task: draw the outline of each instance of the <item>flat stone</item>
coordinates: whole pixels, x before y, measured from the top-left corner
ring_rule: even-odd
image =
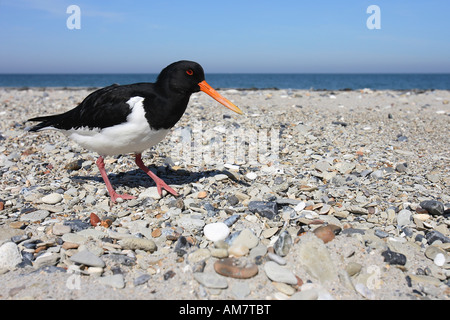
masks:
[[[33,265],[35,269],[36,267],[36,269],[48,266],[53,266],[57,264],[60,259],[60,255],[56,253],[48,252],[46,252],[34,260]]]
[[[291,270],[281,266],[275,262],[271,261],[267,261],[264,265],[264,270],[268,278],[273,281],[291,284],[297,284],[297,279]]]
[[[412,281],[421,283],[426,284],[430,284],[435,286],[439,286],[442,284],[440,280],[431,276],[422,275],[408,274]]]
[[[323,241],[313,235],[307,235],[302,236],[302,241],[300,241],[299,245],[296,249],[299,256],[300,263],[307,271],[310,274],[321,282],[333,281],[338,278],[337,270]]]
[[[209,272],[195,272],[193,275],[195,280],[197,281],[204,286],[208,288],[219,289],[224,289],[228,287],[228,284],[226,278],[221,277],[215,273]]]
[[[88,240],[89,239],[85,237],[77,234],[71,233],[65,233],[67,234],[63,234],[61,238],[64,242],[74,243],[79,245],[82,244],[86,243]]]
[[[205,248],[201,248],[199,249],[198,249],[188,255],[188,261],[191,263],[195,263],[208,259],[211,255],[211,251]]]
[[[49,204],[54,204],[58,203],[63,200],[63,196],[61,194],[57,193],[52,193],[43,197],[42,197],[41,201],[44,203]]]
[[[101,268],[105,267],[105,262],[97,256],[91,252],[87,250],[83,250],[71,256],[70,259],[73,262],[93,267],[101,267]]]
[[[124,249],[135,250],[137,249],[152,252],[156,250],[156,245],[154,241],[149,239],[132,237],[127,237],[120,240],[118,242],[122,247]]]
[[[243,245],[247,247],[249,249],[251,249],[257,246],[259,242],[259,239],[255,235],[250,229],[243,229],[239,234],[234,240],[232,243],[233,246]]]
[[[52,233],[55,235],[60,236],[64,234],[72,232],[71,231],[71,227],[66,225],[60,224],[54,224],[52,228]]]
[[[218,273],[224,276],[229,277],[240,279],[246,279],[250,278],[254,276],[258,273],[258,268],[256,264],[246,262],[244,259],[237,259],[232,257],[218,260],[214,263],[214,270]]]
[[[20,217],[21,222],[22,221],[35,222],[42,221],[51,214],[50,213],[50,212],[46,210],[38,210],[31,212],[24,215]]]
[[[0,269],[4,269],[3,268],[11,270],[15,268],[17,264],[21,263],[22,261],[22,256],[17,245],[15,243],[11,242],[7,242],[0,246]]]
[[[116,274],[114,275],[107,276],[101,277],[99,278],[99,282],[104,285],[110,286],[114,288],[121,289],[125,287],[125,283],[124,278],[122,274]]]

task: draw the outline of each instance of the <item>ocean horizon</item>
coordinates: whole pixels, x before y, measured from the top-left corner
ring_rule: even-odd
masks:
[[[450,74],[444,73],[440,74],[436,73],[401,73],[381,73],[377,74],[363,73],[291,73],[252,74],[248,73],[212,73],[206,75],[207,82],[215,88],[228,89],[296,89],[319,90],[355,90],[368,88],[374,90],[450,90]],[[18,88],[41,87],[61,87],[65,88],[76,87],[103,87],[116,83],[121,85],[142,82],[154,82],[158,74],[127,74],[123,73],[117,74],[110,74],[0,74],[0,87],[14,87]]]

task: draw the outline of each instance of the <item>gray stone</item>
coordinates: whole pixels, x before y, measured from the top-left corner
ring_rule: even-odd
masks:
[[[337,279],[338,275],[335,266],[323,241],[316,237],[317,236],[306,234],[308,235],[303,236],[299,246],[297,249],[300,264],[306,269],[309,274],[318,279],[321,283]]]
[[[97,256],[86,249],[75,254],[70,257],[70,260],[77,263],[82,264],[89,266],[96,267],[105,267],[105,262]]]
[[[0,246],[0,269],[4,268],[7,269],[13,269],[17,266],[16,265],[22,262],[22,257],[19,250],[18,246],[14,243],[12,242],[8,242]]]
[[[32,212],[31,212],[21,216],[20,220],[23,221],[36,222],[44,220],[48,215],[49,217],[50,212],[46,210],[37,210]]]
[[[234,240],[232,243],[233,246],[244,245],[248,248],[251,249],[257,246],[259,242],[259,240],[250,229],[245,229],[240,232],[240,233]]]
[[[148,239],[132,237],[127,237],[117,242],[125,249],[135,250],[137,249],[152,252],[156,250],[156,245],[154,241]]]
[[[56,265],[60,259],[60,255],[56,253],[49,252],[44,253],[34,260],[33,265],[36,269],[43,267]]]
[[[397,214],[397,224],[400,226],[404,226],[411,225],[413,224],[412,219],[412,212],[408,210],[404,209]]]
[[[194,279],[198,281],[199,283],[208,288],[219,289],[224,289],[228,287],[227,279],[223,277],[211,272],[195,272],[194,275]]]
[[[125,283],[124,278],[122,274],[116,274],[114,275],[107,276],[101,277],[99,279],[100,283],[104,285],[111,286],[111,287],[121,289],[125,287]]]
[[[297,284],[297,279],[291,270],[281,266],[275,262],[271,261],[269,261],[264,264],[264,270],[268,278],[276,282],[281,282],[291,284]]]
[[[274,249],[276,254],[282,257],[286,256],[292,246],[293,242],[292,238],[288,231],[284,230],[279,236],[277,240],[274,244]]]

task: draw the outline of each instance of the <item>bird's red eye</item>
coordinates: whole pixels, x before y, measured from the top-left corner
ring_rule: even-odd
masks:
[[[193,76],[193,70],[189,69],[186,71],[187,74],[191,76],[192,74]]]

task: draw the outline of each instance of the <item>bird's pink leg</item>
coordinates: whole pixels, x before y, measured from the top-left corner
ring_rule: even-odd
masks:
[[[162,189],[164,189],[170,193],[175,196],[178,196],[178,193],[173,189],[166,184],[162,179],[157,176],[146,167],[141,158],[141,154],[135,154],[135,162],[140,169],[141,169],[154,180],[157,186],[157,190],[160,196],[162,196]]]
[[[135,199],[136,197],[126,194],[120,194],[116,193],[111,184],[108,178],[107,174],[105,170],[105,167],[103,159],[100,155],[96,162],[97,165],[100,171],[102,177],[106,185],[106,187],[108,191],[111,198],[112,202],[116,203],[118,198],[125,199],[123,200]]]

